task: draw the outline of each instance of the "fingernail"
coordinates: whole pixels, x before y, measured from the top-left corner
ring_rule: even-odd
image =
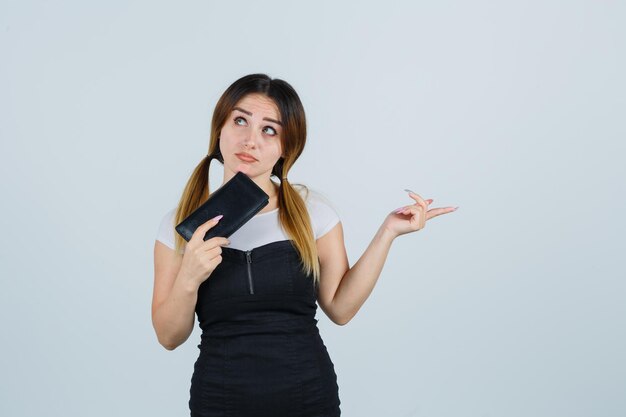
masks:
[[[404,191],[409,192],[416,194],[418,194],[413,191],[408,189],[404,189]]]
[[[398,213],[404,210],[405,208],[403,207],[401,207],[397,209],[396,208],[395,213]]]
[[[211,220],[214,221],[219,221],[223,216],[224,215],[219,215],[215,217]]]
[[[454,212],[455,211],[461,206],[458,206],[454,208]]]

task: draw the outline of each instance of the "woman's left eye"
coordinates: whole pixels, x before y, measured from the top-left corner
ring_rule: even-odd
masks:
[[[270,127],[271,126],[266,126],[266,128],[271,129],[273,133],[270,134],[275,135],[277,134],[277,133],[274,128]]]

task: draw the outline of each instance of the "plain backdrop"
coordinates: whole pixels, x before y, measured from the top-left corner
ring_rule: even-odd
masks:
[[[158,343],[151,322],[154,240],[161,217],[176,204],[194,167],[207,152],[211,117],[216,101],[229,84],[245,74],[260,72],[289,81],[303,100],[309,129],[306,148],[288,177],[323,192],[341,216],[351,266],[359,259],[389,211],[412,202],[404,187],[434,200],[433,207],[461,206],[456,212],[431,219],[423,230],[399,237],[393,244],[378,283],[358,314],[346,326],[336,326],[318,309],[319,327],[338,374],[342,416],[499,417],[626,416],[626,292],[624,258],[625,109],[626,5],[616,1],[505,1],[305,2],[5,1],[0,2],[0,166],[2,199],[0,273],[0,416],[187,416],[190,380],[200,341],[199,327],[177,350],[167,351]],[[222,165],[212,163],[211,185],[221,185]]]

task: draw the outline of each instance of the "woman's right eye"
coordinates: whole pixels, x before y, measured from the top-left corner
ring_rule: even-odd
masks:
[[[234,121],[236,124],[239,124],[238,121],[240,119],[245,121],[246,120],[242,117],[239,116],[235,118]]]

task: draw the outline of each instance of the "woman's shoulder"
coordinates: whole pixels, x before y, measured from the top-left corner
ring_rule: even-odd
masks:
[[[329,197],[323,192],[317,188],[298,183],[299,184],[292,184],[292,187],[298,191],[301,196],[307,204],[316,205],[326,205],[331,207],[335,206],[334,205]]]
[[[299,184],[298,188],[295,187],[305,201],[315,232],[316,239],[322,236],[336,225],[340,221],[341,217],[339,211],[328,196],[323,192],[316,188]]]
[[[174,249],[175,227],[174,223],[175,215],[177,207],[173,207],[166,212],[162,217],[156,235],[156,239],[172,249]]]

